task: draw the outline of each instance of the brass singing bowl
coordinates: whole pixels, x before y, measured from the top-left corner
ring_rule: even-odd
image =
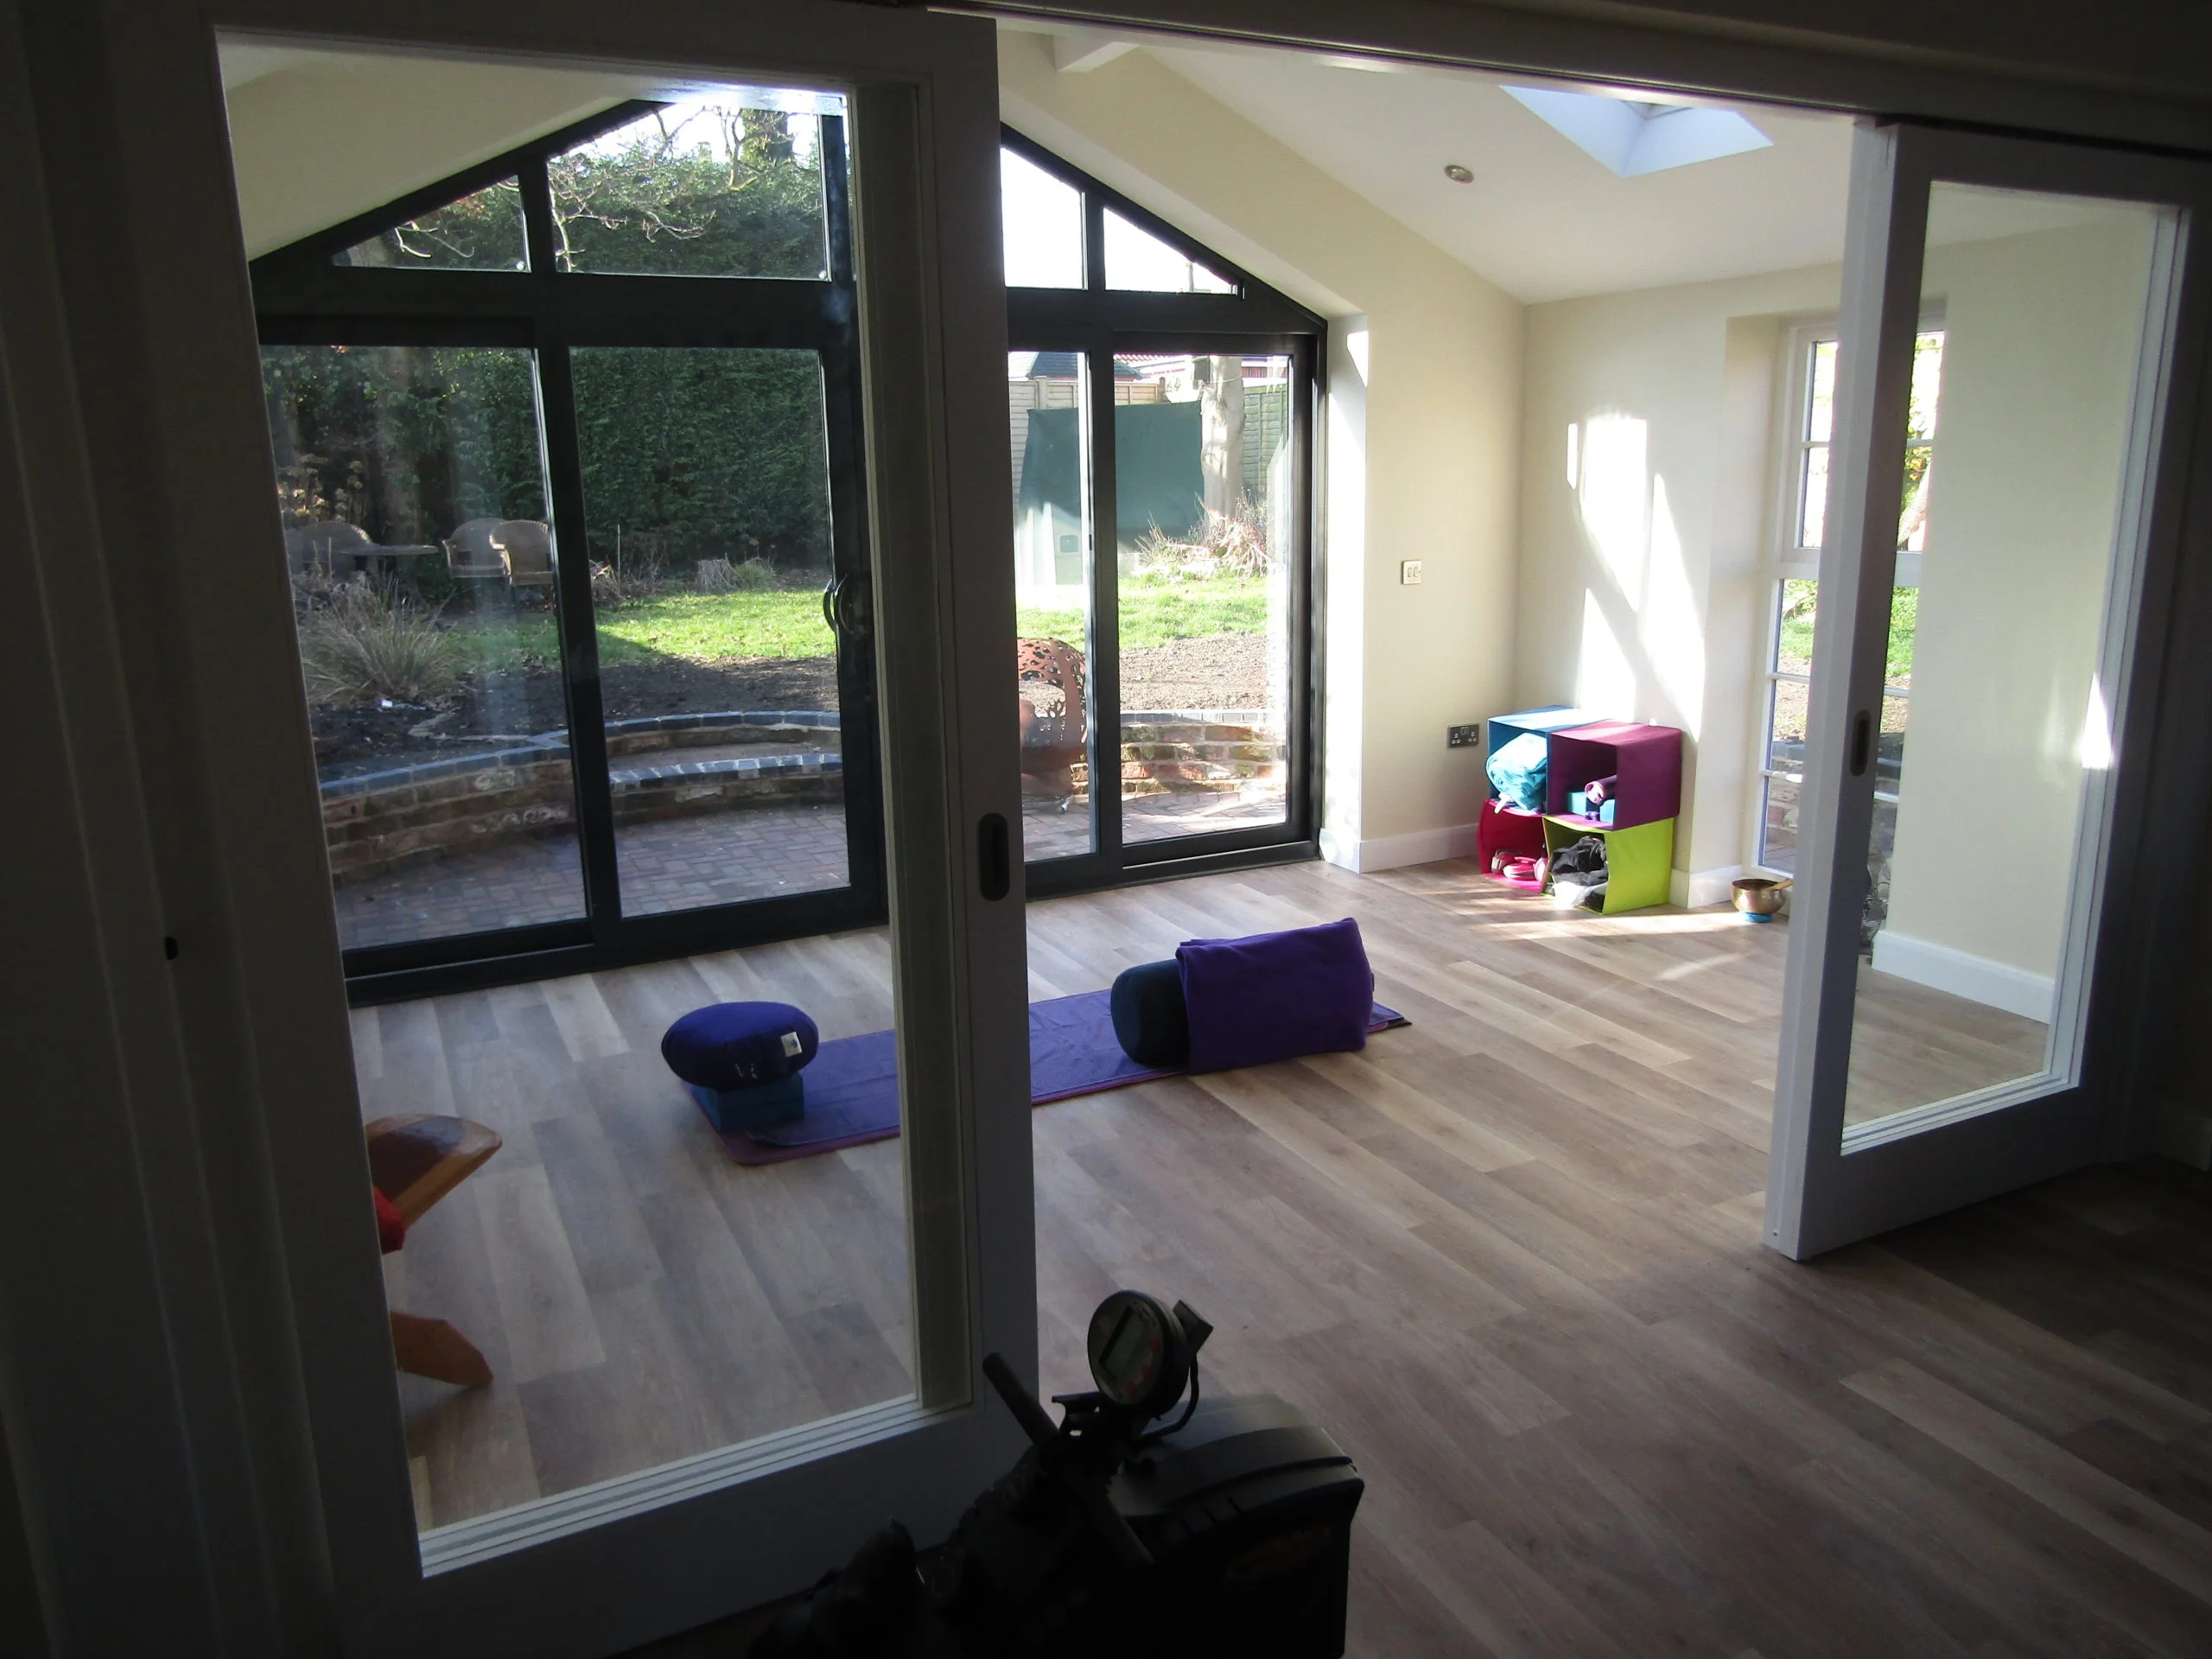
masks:
[[[1738,910],[1748,914],[1772,915],[1780,912],[1784,903],[1786,892],[1791,884],[1789,880],[1762,878],[1744,878],[1732,882],[1732,901]]]

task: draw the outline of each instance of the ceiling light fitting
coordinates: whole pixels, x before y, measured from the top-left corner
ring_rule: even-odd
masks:
[[[1474,174],[1471,169],[1461,164],[1450,162],[1442,168],[1446,178],[1459,184],[1467,184],[1473,182]]]

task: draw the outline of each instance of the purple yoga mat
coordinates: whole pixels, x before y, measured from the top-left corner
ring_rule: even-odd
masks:
[[[894,1033],[887,1031],[823,1042],[815,1060],[805,1069],[805,1111],[795,1121],[753,1131],[719,1133],[718,1137],[736,1161],[749,1166],[779,1162],[893,1136],[899,1131]],[[1109,991],[1097,991],[1035,1003],[1030,1007],[1033,1104],[1041,1104],[1178,1074],[1180,1068],[1147,1068],[1132,1060],[1113,1035]],[[1404,1015],[1376,1003],[1368,1030],[1375,1032],[1409,1023]]]

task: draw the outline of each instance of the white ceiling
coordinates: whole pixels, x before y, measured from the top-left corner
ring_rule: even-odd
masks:
[[[1528,302],[1802,268],[1841,258],[1852,125],[1844,117],[1711,102],[1741,113],[1773,143],[1767,149],[1633,177],[1618,176],[1488,79],[1472,73],[1195,41],[1141,48],[1519,300]],[[1453,183],[1442,170],[1455,162],[1473,171],[1471,184]],[[1516,76],[1512,84],[1587,88]]]

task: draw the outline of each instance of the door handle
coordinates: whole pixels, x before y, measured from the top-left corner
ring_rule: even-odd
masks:
[[[872,623],[868,576],[865,570],[839,574],[824,588],[823,603],[825,624],[843,639],[856,642],[866,639]]]
[[[1869,711],[1860,709],[1855,716],[1852,734],[1850,754],[1850,771],[1853,777],[1864,775],[1871,756],[1871,715]]]
[[[979,887],[983,899],[995,901],[1004,899],[1010,890],[1011,876],[1010,836],[1007,819],[1000,813],[989,813],[981,819],[978,829]]]

